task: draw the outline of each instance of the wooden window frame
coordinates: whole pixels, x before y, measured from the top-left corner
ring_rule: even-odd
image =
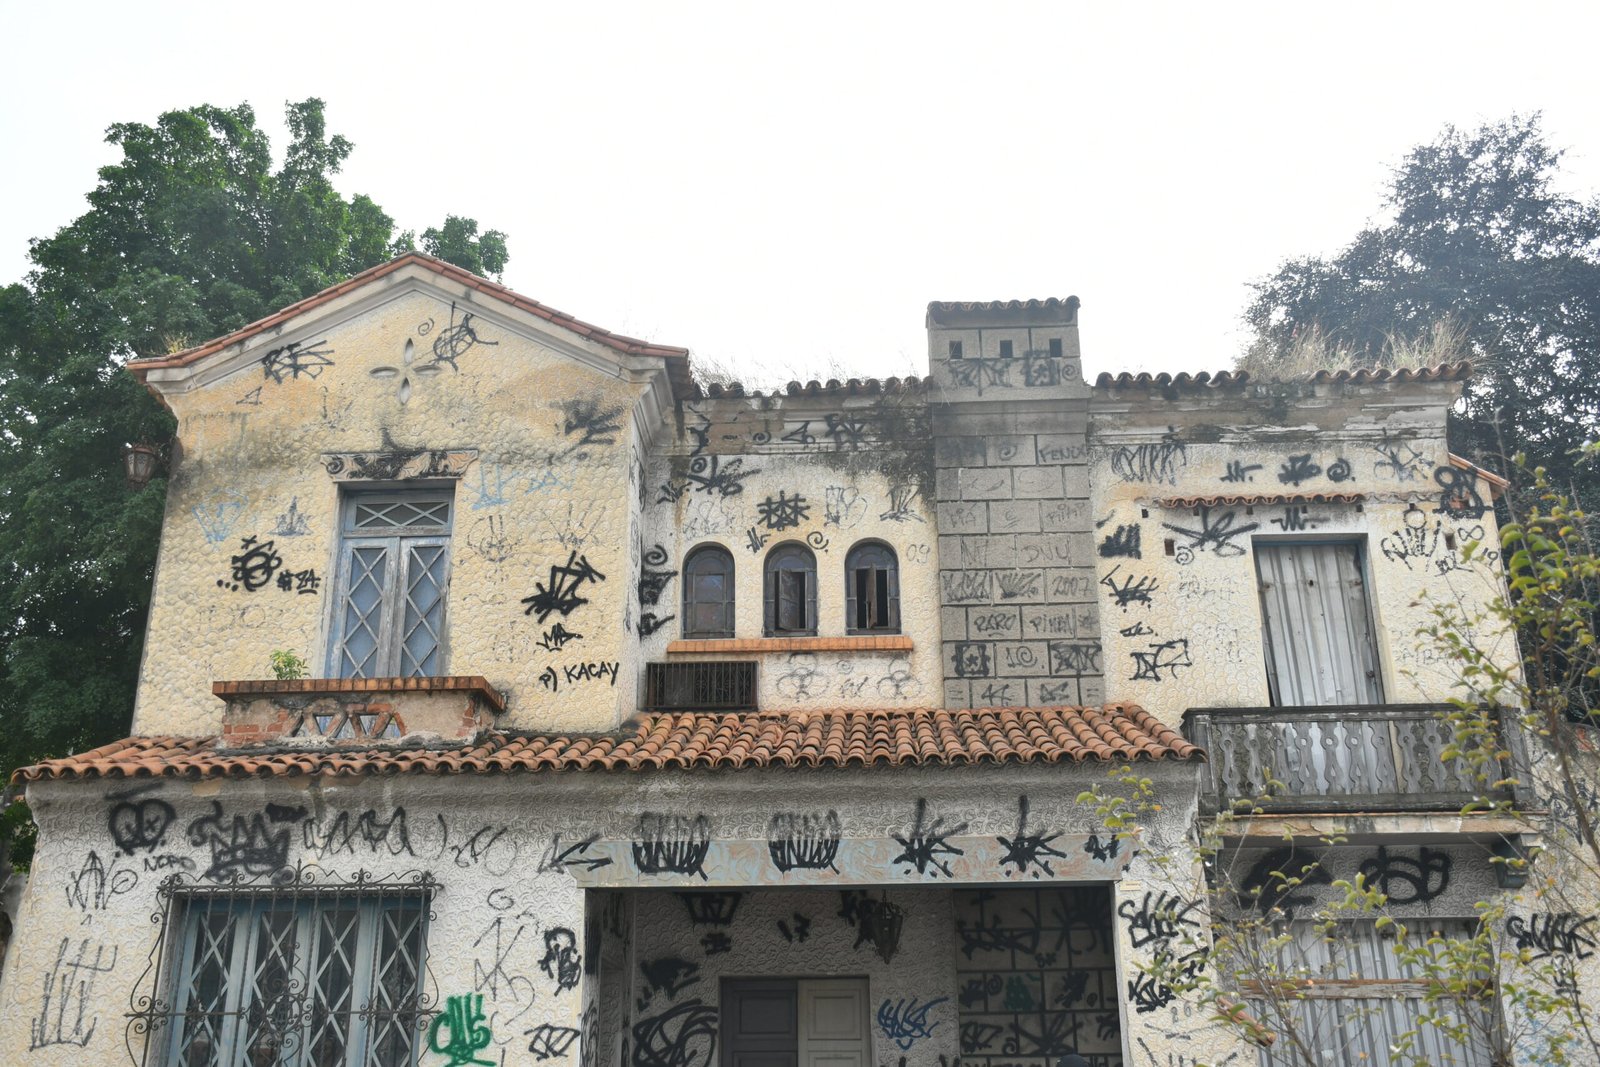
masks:
[[[683,590],[681,637],[685,639],[730,639],[736,637],[736,562],[731,552],[724,545],[709,543],[694,547],[684,558],[682,586]],[[698,562],[712,558],[724,563],[724,596],[719,605],[725,626],[712,630],[695,629],[695,608],[701,605],[694,598],[695,567]]]
[[[902,632],[900,610],[898,558],[892,547],[882,541],[870,540],[856,543],[847,553],[845,563],[846,633],[852,635],[897,634]],[[862,591],[867,593],[865,626],[860,620]]]
[[[448,675],[448,594],[451,578],[451,544],[456,505],[452,486],[433,486],[414,489],[359,490],[343,493],[339,505],[340,519],[336,549],[336,583],[328,631],[330,635],[326,659],[327,675],[332,678],[361,678],[423,676],[402,671],[408,589],[413,549],[442,548],[437,579],[441,598],[437,629],[438,639],[431,654],[435,668],[425,676],[437,677]],[[351,620],[346,609],[355,570],[354,561],[358,550],[380,548],[387,558],[380,597],[374,668],[359,674],[346,666],[346,648]],[[445,522],[380,528],[358,527],[358,509],[365,505],[440,503],[447,505]]]
[[[763,633],[768,637],[816,636],[818,632],[817,571],[815,554],[801,542],[784,542],[769,551],[764,562]],[[780,626],[784,601],[781,575],[790,573],[802,574],[800,595],[801,627]]]
[[[1381,705],[1388,699],[1389,686],[1386,679],[1375,605],[1375,591],[1368,538],[1360,534],[1348,536],[1278,537],[1258,537],[1251,540],[1251,559],[1255,574],[1264,660],[1263,664],[1269,705],[1276,707],[1333,706],[1344,704]],[[1356,699],[1329,701],[1310,704],[1285,702],[1285,679],[1293,672],[1294,662],[1279,663],[1273,649],[1273,634],[1264,586],[1267,577],[1262,572],[1263,550],[1275,551],[1290,548],[1319,548],[1352,548],[1355,556],[1354,567],[1360,578],[1363,607],[1363,617],[1368,643],[1367,653],[1371,658],[1371,695],[1355,694]],[[1304,688],[1305,682],[1297,682],[1297,687]]]

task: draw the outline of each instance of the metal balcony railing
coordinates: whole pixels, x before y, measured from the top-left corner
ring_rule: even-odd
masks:
[[[1185,736],[1206,750],[1208,763],[1201,804],[1210,812],[1226,810],[1237,801],[1254,801],[1262,812],[1310,813],[1340,811],[1458,811],[1481,797],[1497,801],[1512,799],[1513,788],[1494,784],[1512,777],[1524,783],[1521,738],[1513,717],[1490,711],[1498,751],[1511,753],[1508,758],[1495,757],[1478,772],[1463,758],[1442,758],[1453,737],[1445,706],[1409,704],[1301,707],[1191,708],[1185,715]]]
[[[647,663],[646,668],[644,709],[650,711],[747,711],[756,709],[756,679],[757,663],[753,661],[726,662],[722,661]]]

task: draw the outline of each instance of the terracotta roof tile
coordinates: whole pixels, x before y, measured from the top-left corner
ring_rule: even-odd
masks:
[[[794,397],[805,396],[865,396],[885,394],[908,394],[926,392],[927,380],[916,376],[882,378],[852,378],[842,382],[836,379],[825,381],[813,380],[803,383],[793,380],[781,389],[781,394]],[[780,396],[780,389],[767,391],[749,388],[742,383],[734,382],[711,382],[697,388],[696,395],[713,399]]]
[[[183,366],[242,341],[403,268],[414,264],[520,309],[625,355],[666,357],[674,392],[681,396],[694,396],[686,348],[657,344],[608,331],[550,307],[447,262],[419,252],[409,252],[385,263],[380,264],[226,335],[174,355],[129,361],[128,369],[143,381],[149,370]]]
[[[1153,502],[1161,508],[1183,509],[1202,507],[1233,506],[1265,506],[1283,504],[1354,504],[1363,502],[1366,498],[1363,493],[1315,493],[1299,494],[1269,493],[1265,494],[1224,494],[1201,496],[1159,498]]]
[[[1122,372],[1115,375],[1103,372],[1095,379],[1095,388],[1110,390],[1148,389],[1191,391],[1242,387],[1253,378],[1248,372],[1221,371],[1213,374],[1208,372],[1168,374],[1158,374]],[[1315,383],[1345,383],[1364,384],[1388,381],[1404,382],[1421,381],[1465,381],[1472,376],[1472,365],[1467,360],[1451,364],[1440,364],[1433,367],[1392,369],[1388,368],[1328,371],[1318,371],[1303,380]]]
[[[219,747],[217,738],[132,737],[71,757],[47,761],[18,771],[12,781],[173,777],[194,779],[327,775],[339,777],[408,773],[448,774],[590,769],[656,770],[660,769],[908,765],[1190,759],[1204,753],[1136,704],[1099,707],[995,708],[968,710],[918,709],[883,711],[834,710],[799,713],[688,713],[640,715],[614,734],[573,736],[487,731],[466,744],[240,750]]]

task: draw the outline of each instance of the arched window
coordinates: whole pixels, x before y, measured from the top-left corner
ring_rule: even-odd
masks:
[[[848,634],[896,632],[900,629],[897,561],[894,552],[886,545],[874,541],[854,545],[846,556],[846,623]]]
[[[765,567],[765,631],[768,636],[815,635],[817,627],[816,584],[816,565],[813,553],[802,544],[788,543],[776,547],[767,555]]]
[[[734,611],[734,560],[728,550],[718,545],[705,545],[691,551],[684,564],[683,604],[683,637],[688,638],[732,638],[735,632]]]

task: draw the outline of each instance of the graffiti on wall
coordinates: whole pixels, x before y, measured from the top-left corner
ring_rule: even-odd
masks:
[[[62,937],[53,961],[45,970],[38,1013],[31,1021],[29,1051],[60,1045],[87,1047],[96,1030],[99,1018],[89,1006],[96,1000],[95,983],[115,968],[118,950],[116,945],[107,946],[89,938],[80,939],[74,949],[71,938]]]

